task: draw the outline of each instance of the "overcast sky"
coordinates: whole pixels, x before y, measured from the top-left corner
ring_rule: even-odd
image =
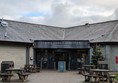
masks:
[[[86,23],[91,23],[107,21],[112,20],[117,20],[118,18],[118,0],[0,0],[0,18],[4,17],[4,19],[7,19],[19,21],[23,21],[28,22],[41,24],[48,25],[64,27],[73,26],[82,25]]]

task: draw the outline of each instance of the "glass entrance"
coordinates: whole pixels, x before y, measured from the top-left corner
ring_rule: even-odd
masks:
[[[82,65],[87,63],[88,50],[86,49],[80,49],[82,50],[78,49],[64,49],[60,50],[52,49],[37,49],[36,52],[37,52],[36,55],[36,62],[37,66],[41,67],[41,69],[58,69],[58,62],[61,61],[65,61],[66,65],[66,70],[74,70],[78,68],[78,67],[82,67]]]
[[[82,65],[78,65],[79,60],[80,61],[81,61],[82,64],[89,62],[89,58],[91,58],[87,55],[89,55],[87,51],[89,50],[90,46],[90,44],[88,40],[37,40],[35,41],[34,42],[34,48],[36,52],[34,56],[35,56],[35,60],[34,62],[43,69],[57,69],[58,65],[57,62],[60,61],[65,61],[66,63],[66,69],[70,70],[73,69],[77,69],[78,66],[80,67]],[[86,50],[85,51],[85,52],[82,51]]]

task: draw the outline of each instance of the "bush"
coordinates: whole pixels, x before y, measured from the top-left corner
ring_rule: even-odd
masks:
[[[118,82],[118,73],[115,78]]]
[[[93,48],[93,52],[91,53],[93,53],[92,58],[91,60],[93,61],[91,61],[93,66],[94,64],[96,68],[98,64],[98,61],[103,60],[103,58],[100,45],[95,45],[91,48]]]

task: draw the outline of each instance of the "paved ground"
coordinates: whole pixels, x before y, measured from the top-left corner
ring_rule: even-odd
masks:
[[[80,76],[77,71],[72,71],[60,72],[56,71],[52,70],[54,71],[50,70],[44,70],[39,73],[33,73],[28,77],[28,81],[22,83],[84,83],[83,80],[84,82],[84,78],[81,74]],[[18,81],[18,77],[16,74],[13,78],[12,76],[12,81],[9,83],[20,83],[20,81]],[[0,81],[1,83],[5,83],[7,82],[2,82]]]
[[[11,80],[11,82],[2,82],[0,77],[0,83],[85,83],[84,80],[84,76],[80,75],[79,75],[77,71],[72,71],[60,72],[52,70],[44,70],[38,73],[31,73],[31,75],[29,76],[27,81],[23,82],[19,81],[17,74],[14,74],[14,75]],[[101,82],[99,83],[103,83],[105,82]]]

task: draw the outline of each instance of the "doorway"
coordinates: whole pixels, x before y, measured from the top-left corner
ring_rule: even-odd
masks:
[[[82,65],[85,64],[87,64],[88,60],[87,62],[88,59],[86,58],[89,57],[88,54],[88,49],[63,49],[59,50],[55,49],[36,49],[36,62],[37,66],[41,67],[41,69],[58,69],[58,62],[61,61],[65,61],[66,65],[66,70],[74,70],[78,68],[79,67],[81,66],[79,65],[78,64],[78,59],[81,59],[82,61]]]

